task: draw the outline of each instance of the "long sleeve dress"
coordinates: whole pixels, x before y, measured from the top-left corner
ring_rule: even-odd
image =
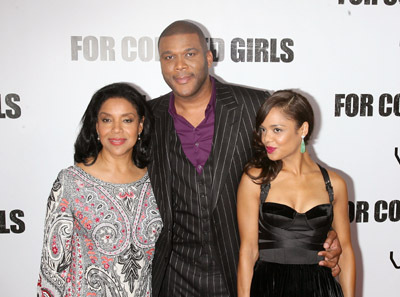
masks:
[[[88,296],[115,297],[151,296],[151,274],[155,243],[162,228],[162,223],[160,215],[147,173],[139,180],[128,184],[114,184],[102,181],[92,176],[75,165],[61,171],[53,185],[48,201],[45,222],[43,247],[37,291],[40,297]]]

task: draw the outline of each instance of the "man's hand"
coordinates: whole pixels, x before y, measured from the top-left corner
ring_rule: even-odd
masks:
[[[317,254],[320,256],[324,256],[324,260],[320,261],[318,265],[325,266],[331,268],[332,272],[332,274],[334,277],[338,276],[341,270],[338,264],[339,258],[342,252],[341,246],[339,241],[337,237],[337,233],[333,230],[332,230],[328,232],[328,234],[327,238],[323,246],[325,249],[325,251],[321,251]]]

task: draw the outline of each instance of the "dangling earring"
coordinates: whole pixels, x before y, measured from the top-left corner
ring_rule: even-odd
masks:
[[[139,142],[141,140],[141,136],[140,138],[141,133],[139,133],[138,136],[138,138],[137,138]]]
[[[97,140],[100,141],[100,138],[98,134]]]
[[[300,151],[301,153],[305,153],[306,149],[304,139],[305,136],[301,136],[302,139],[301,144]]]

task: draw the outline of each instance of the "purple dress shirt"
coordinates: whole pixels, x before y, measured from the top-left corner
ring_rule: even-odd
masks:
[[[210,75],[210,79],[212,84],[212,94],[205,111],[205,117],[201,123],[197,127],[193,127],[185,118],[177,114],[175,107],[175,98],[173,93],[171,92],[169,107],[168,113],[173,117],[175,129],[181,143],[183,151],[188,159],[195,167],[198,174],[201,174],[204,166],[211,152],[214,133],[215,112],[216,98],[215,80]]]

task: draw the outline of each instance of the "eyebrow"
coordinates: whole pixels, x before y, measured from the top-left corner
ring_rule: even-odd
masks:
[[[270,127],[286,127],[286,125],[280,124],[275,124],[273,125],[268,126]],[[261,125],[259,126],[264,128],[266,127],[261,124]]]
[[[198,51],[200,50],[196,48],[195,48],[189,48],[185,49],[186,53],[188,51],[193,51],[191,50]]]
[[[193,48],[188,48],[184,49],[184,52],[194,51],[199,52],[199,49],[192,47]],[[162,51],[161,56],[166,55],[168,55],[172,53],[172,51],[170,50],[168,50],[163,52]]]
[[[132,112],[128,112],[130,113],[125,113],[120,116],[126,116],[131,115],[135,116],[136,115]],[[99,115],[103,115],[103,114],[108,116],[112,116],[113,115],[106,112],[100,112]]]

